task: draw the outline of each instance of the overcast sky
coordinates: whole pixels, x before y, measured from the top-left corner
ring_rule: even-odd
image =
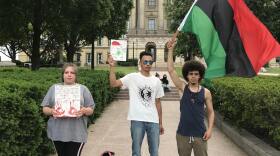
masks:
[[[1,61],[11,61],[11,59],[5,56],[2,52],[0,52]],[[6,49],[4,48],[6,47],[0,47],[0,49],[1,51]]]

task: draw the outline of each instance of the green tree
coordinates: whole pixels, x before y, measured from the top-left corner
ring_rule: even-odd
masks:
[[[10,43],[16,44],[18,48],[17,51],[21,51],[25,52],[31,59],[32,66],[32,70],[38,70],[40,66],[40,61],[41,51],[46,52],[46,50],[41,50],[42,47],[50,47],[45,45],[41,45],[50,42],[46,42],[42,43],[42,36],[48,26],[54,18],[56,14],[59,10],[58,4],[63,2],[62,1],[50,0],[27,0],[23,1],[17,0],[0,0],[0,24],[1,28],[0,33],[0,37],[1,45],[7,45]]]
[[[245,1],[248,6],[253,12],[260,20],[270,31],[277,40],[280,41],[280,0],[260,0],[256,1],[252,0],[245,0]]]
[[[187,12],[191,6],[193,2],[192,0],[176,0],[168,3],[166,3],[165,8],[167,12],[167,17],[169,21],[171,21],[170,27],[169,30],[173,34],[177,29],[184,18]],[[174,55],[180,56],[184,57],[184,61],[192,59],[195,54],[200,55],[199,51],[199,47],[196,38],[193,34],[189,33],[184,33],[184,32],[179,34],[176,46]]]
[[[245,0],[245,1],[248,6],[260,20],[262,22],[265,24],[274,36],[279,42],[280,36],[280,13],[279,15],[280,9],[280,0],[257,0],[259,1],[251,0]],[[193,2],[192,0],[174,0],[174,1],[167,3],[165,8],[167,12],[167,16],[170,21],[171,21],[170,28],[170,32],[173,33],[176,31]],[[189,56],[198,55],[200,55],[198,44],[194,36],[188,33],[181,33],[178,37],[178,43],[175,50],[176,51],[176,55],[181,56],[182,54],[185,58],[185,60],[189,59]]]
[[[94,33],[93,33],[92,37],[93,41],[91,41],[92,43],[92,58],[91,69],[94,69],[94,40],[95,40],[99,37],[101,37],[106,36],[110,42],[111,39],[117,39],[121,37],[122,35],[126,34],[127,30],[127,22],[130,16],[130,12],[133,7],[133,1],[131,0],[111,0],[112,4],[112,8],[111,6],[109,11],[111,19],[110,17],[104,24],[99,25],[99,31]]]
[[[91,54],[91,69],[94,69],[95,57],[94,59],[95,54],[94,52],[95,47],[94,42],[95,42],[97,38],[105,36],[104,35],[104,27],[112,17],[111,16],[111,11],[113,7],[112,2],[111,0],[99,0],[101,1],[96,1],[94,6],[95,6],[92,11],[92,13],[89,19],[90,19],[89,24],[88,22],[87,28],[83,33],[85,37],[87,44],[91,44],[92,45]],[[98,11],[98,10],[102,10],[103,11]]]
[[[121,37],[121,35],[123,35],[127,33],[127,22],[130,16],[130,12],[133,7],[133,1],[131,0],[112,0],[113,7],[112,7],[110,12],[112,17],[103,28],[104,34],[104,35],[108,37],[109,40],[113,39],[117,39]]]
[[[92,36],[91,34],[99,31],[100,26],[104,23],[110,18],[108,10],[110,10],[111,4],[111,0],[74,0],[76,1],[70,0],[65,0],[61,6],[61,10],[57,14],[55,21],[52,26],[49,27],[50,31],[54,37],[59,43],[63,44],[65,51],[66,49],[67,62],[73,62],[74,55],[84,46],[88,44],[88,36]]]
[[[90,19],[91,12],[91,8],[95,6],[90,3],[86,3],[89,1],[85,0],[73,1],[69,0],[70,6],[69,4],[67,8],[65,6],[63,11],[62,9],[63,16],[61,17],[63,17],[62,21],[63,21],[66,27],[64,37],[64,47],[67,53],[66,54],[67,58],[67,62],[73,62],[73,58],[75,53],[79,51],[81,47],[85,45],[84,38],[83,34],[82,36],[83,29],[85,29],[89,19]]]
[[[14,1],[8,1],[0,0],[0,46],[6,47],[0,51],[8,57],[11,58],[12,62],[16,62],[16,54],[20,51],[26,51],[27,49],[26,45],[28,36],[26,34],[27,28],[28,30],[27,25],[23,26],[25,22],[25,18],[20,9],[13,7],[14,6],[16,2]]]

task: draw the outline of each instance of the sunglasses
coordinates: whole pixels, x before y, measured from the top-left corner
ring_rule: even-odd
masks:
[[[152,65],[153,63],[153,61],[151,60],[144,60],[143,63],[145,65],[149,65],[147,64]]]

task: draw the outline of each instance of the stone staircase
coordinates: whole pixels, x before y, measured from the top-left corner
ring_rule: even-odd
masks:
[[[160,99],[163,101],[178,101],[180,100],[180,96],[178,91],[176,87],[171,87],[170,91],[169,92],[165,92],[165,96],[162,98]],[[115,96],[115,99],[120,100],[129,100],[129,96],[128,89],[124,89],[120,90]]]

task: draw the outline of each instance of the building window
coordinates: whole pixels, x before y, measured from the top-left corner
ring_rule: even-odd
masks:
[[[87,64],[91,64],[92,56],[92,54],[91,53],[87,53],[86,56]]]
[[[151,7],[155,7],[156,5],[156,0],[148,0],[148,6]]]
[[[76,53],[76,61],[79,62],[81,61],[81,53]]]
[[[104,64],[102,56],[102,53],[98,53],[97,56],[97,63],[100,64]]]
[[[156,26],[156,22],[155,19],[148,19],[148,30],[155,30]]]
[[[97,44],[97,46],[102,46],[102,38],[100,37],[98,37]]]

